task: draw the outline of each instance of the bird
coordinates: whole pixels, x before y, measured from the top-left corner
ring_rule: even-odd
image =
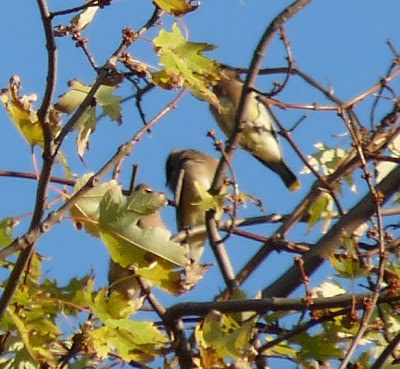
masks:
[[[296,176],[288,166],[284,160],[282,150],[276,130],[274,126],[274,121],[267,105],[258,98],[260,95],[255,92],[251,92],[248,107],[244,117],[245,122],[240,140],[240,146],[252,155],[264,165],[274,172],[278,174],[288,189],[294,191],[300,189],[300,182]],[[234,126],[236,114],[239,104],[244,83],[240,78],[238,72],[232,69],[226,68],[221,68],[220,78],[213,88],[214,94],[218,97],[221,107],[219,108],[210,104],[210,109],[212,114],[220,127],[227,137],[230,138],[232,134]]]
[[[202,200],[201,196],[196,185],[196,183],[206,190],[210,189],[218,164],[218,160],[211,156],[200,151],[189,149],[187,150],[171,152],[166,161],[166,184],[174,194],[176,206],[177,226],[179,231],[205,224],[205,211],[200,208],[196,203]],[[189,257],[193,263],[199,263],[204,250],[204,245],[206,238],[206,233],[193,236],[189,236],[187,242],[189,249]]]
[[[128,299],[132,299],[140,290],[140,286],[137,277],[134,276],[134,273],[131,269],[122,267],[121,265],[115,262],[110,258],[108,275],[108,279],[110,287],[110,292],[118,291],[122,296]],[[146,215],[141,216],[137,224],[139,228],[144,229],[159,227],[167,229],[158,210],[156,212]],[[134,192],[143,191],[149,193],[153,192],[152,188],[147,184],[140,184],[135,187]]]

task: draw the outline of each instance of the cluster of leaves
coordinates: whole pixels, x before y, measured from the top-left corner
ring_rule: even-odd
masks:
[[[116,181],[112,180],[96,187],[80,198],[71,210],[71,216],[78,228],[84,227],[87,232],[93,236],[101,239],[108,249],[113,260],[124,268],[135,268],[135,275],[146,278],[154,285],[173,295],[181,294],[193,287],[194,281],[199,279],[204,269],[200,266],[193,267],[187,257],[184,248],[179,244],[170,240],[171,234],[166,228],[154,227],[146,229],[142,229],[137,225],[141,217],[155,212],[167,204],[166,194],[157,192],[149,193],[143,190],[134,192],[129,196],[124,196]],[[88,174],[77,182],[72,196],[76,193],[85,185],[93,174]]]
[[[44,147],[43,122],[39,121],[37,113],[32,103],[37,99],[36,95],[26,95],[20,96],[21,81],[18,76],[13,76],[10,80],[9,87],[1,90],[1,99],[5,108],[8,112],[12,121],[32,148],[36,146]],[[102,109],[102,113],[118,123],[122,123],[121,107],[120,105],[121,97],[111,95],[116,88],[102,85],[95,95],[95,103],[84,111],[74,126],[74,129],[78,131],[77,144],[77,150],[80,157],[82,158],[88,145],[90,134],[94,132],[98,119],[96,116],[96,106],[99,105]],[[70,91],[64,94],[55,105],[51,107],[50,120],[54,138],[58,136],[62,125],[61,118],[61,113],[71,114],[78,108],[87,95],[91,87],[75,80],[69,82]]]
[[[149,362],[160,356],[162,351],[169,342],[169,338],[155,327],[153,322],[131,320],[131,316],[137,313],[141,305],[133,301],[127,302],[125,298],[118,293],[112,293],[109,297],[107,289],[93,290],[93,278],[74,279],[64,287],[59,286],[56,281],[46,279],[41,282],[40,257],[36,254],[31,261],[30,273],[24,284],[17,291],[5,317],[1,323],[1,330],[8,333],[0,364],[1,368],[22,368],[55,367],[74,358],[71,368],[80,368],[98,364],[110,356],[110,352],[114,352],[115,360],[126,361]],[[63,320],[70,325],[74,322],[82,321],[83,316],[87,316],[85,323],[75,327],[75,333],[66,335],[60,328]]]

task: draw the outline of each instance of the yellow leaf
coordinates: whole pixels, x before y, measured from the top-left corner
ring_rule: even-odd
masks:
[[[186,14],[197,9],[199,5],[193,5],[191,2],[187,3],[183,0],[154,0],[153,2],[159,7],[166,12],[175,16],[178,16]]]
[[[201,198],[201,201],[193,203],[192,205],[198,205],[201,210],[206,211],[213,209],[217,211],[217,213],[221,213],[225,198],[225,196],[223,195],[217,195],[213,196],[196,181],[194,183],[197,191]]]
[[[37,99],[36,95],[28,95],[20,96],[19,94],[21,86],[20,80],[18,76],[13,76],[10,80],[9,87],[1,90],[1,100],[11,119],[14,124],[32,148],[36,145],[43,147],[44,145],[44,141],[42,125],[37,116],[37,112],[34,108],[33,103]],[[60,125],[59,114],[51,108],[50,117],[50,122],[55,136],[58,133]]]
[[[175,88],[179,81],[193,93],[197,97],[205,100],[214,105],[218,105],[218,100],[209,87],[218,77],[218,63],[204,56],[203,52],[213,50],[215,46],[204,43],[187,42],[176,23],[172,27],[172,32],[168,32],[162,29],[157,37],[153,41],[154,46],[160,57],[160,64],[164,66],[165,70],[153,74],[153,82],[158,83],[161,88]]]

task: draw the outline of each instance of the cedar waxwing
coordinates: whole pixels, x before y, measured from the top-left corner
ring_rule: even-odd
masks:
[[[119,264],[115,262],[110,258],[108,277],[109,285],[111,286],[110,291],[118,291],[128,299],[134,297],[135,293],[139,291],[140,287],[137,278],[133,276],[132,270],[123,267]],[[145,229],[156,227],[166,228],[158,211],[147,215],[142,215],[138,222],[138,228]],[[138,191],[153,192],[150,186],[146,184],[137,185],[134,190],[136,192]]]
[[[281,148],[272,117],[267,106],[258,99],[256,92],[252,92],[245,117],[246,123],[244,126],[240,142],[241,147],[250,153],[259,161],[270,169],[278,174],[289,190],[294,191],[300,188],[300,182],[284,161]],[[241,81],[237,72],[233,70],[224,68],[220,75],[220,79],[213,90],[219,99],[222,108],[220,112],[215,106],[210,105],[210,109],[218,124],[228,138],[231,136],[235,118],[241,95],[243,86],[243,81]]]
[[[195,203],[201,201],[201,197],[196,187],[195,182],[207,191],[210,187],[218,165],[217,159],[202,152],[194,150],[186,150],[178,152],[172,152],[169,156],[166,163],[166,178],[167,186],[173,191],[176,205],[177,225],[179,231],[205,223],[205,211],[200,209]],[[188,238],[187,242],[189,246],[190,257],[195,263],[199,262],[204,250],[204,245],[206,238],[206,233]]]

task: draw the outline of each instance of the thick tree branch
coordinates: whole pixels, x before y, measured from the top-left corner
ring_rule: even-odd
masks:
[[[186,316],[199,316],[203,317],[213,310],[215,310],[225,314],[229,313],[246,312],[255,312],[261,314],[271,311],[308,311],[335,308],[345,308],[354,305],[359,309],[364,308],[365,299],[369,298],[373,295],[367,292],[366,294],[346,295],[339,295],[331,297],[315,298],[310,298],[306,300],[302,298],[285,298],[275,297],[247,300],[235,300],[215,302],[193,302],[179,303],[168,308],[163,317],[170,322]],[[384,293],[378,298],[378,303],[391,302],[395,302],[400,300],[400,296],[388,293]]]
[[[354,207],[333,226],[327,234],[323,236],[320,240],[310,251],[303,255],[304,269],[309,276],[322,265],[322,264],[341,244],[341,238],[345,235],[351,235],[358,227],[369,219],[376,211],[376,202],[372,194],[368,193],[365,197],[360,200]],[[299,269],[295,264],[273,283],[262,292],[262,297],[281,297],[289,295],[292,292],[301,284],[301,274]],[[400,166],[397,166],[394,170],[387,175],[376,187],[376,191],[383,194],[382,205],[397,191],[400,185]]]
[[[395,350],[396,348],[400,343],[400,333],[395,336],[395,337],[389,344],[382,352],[379,356],[375,362],[371,367],[371,369],[378,369],[382,368],[386,361],[389,357]]]

